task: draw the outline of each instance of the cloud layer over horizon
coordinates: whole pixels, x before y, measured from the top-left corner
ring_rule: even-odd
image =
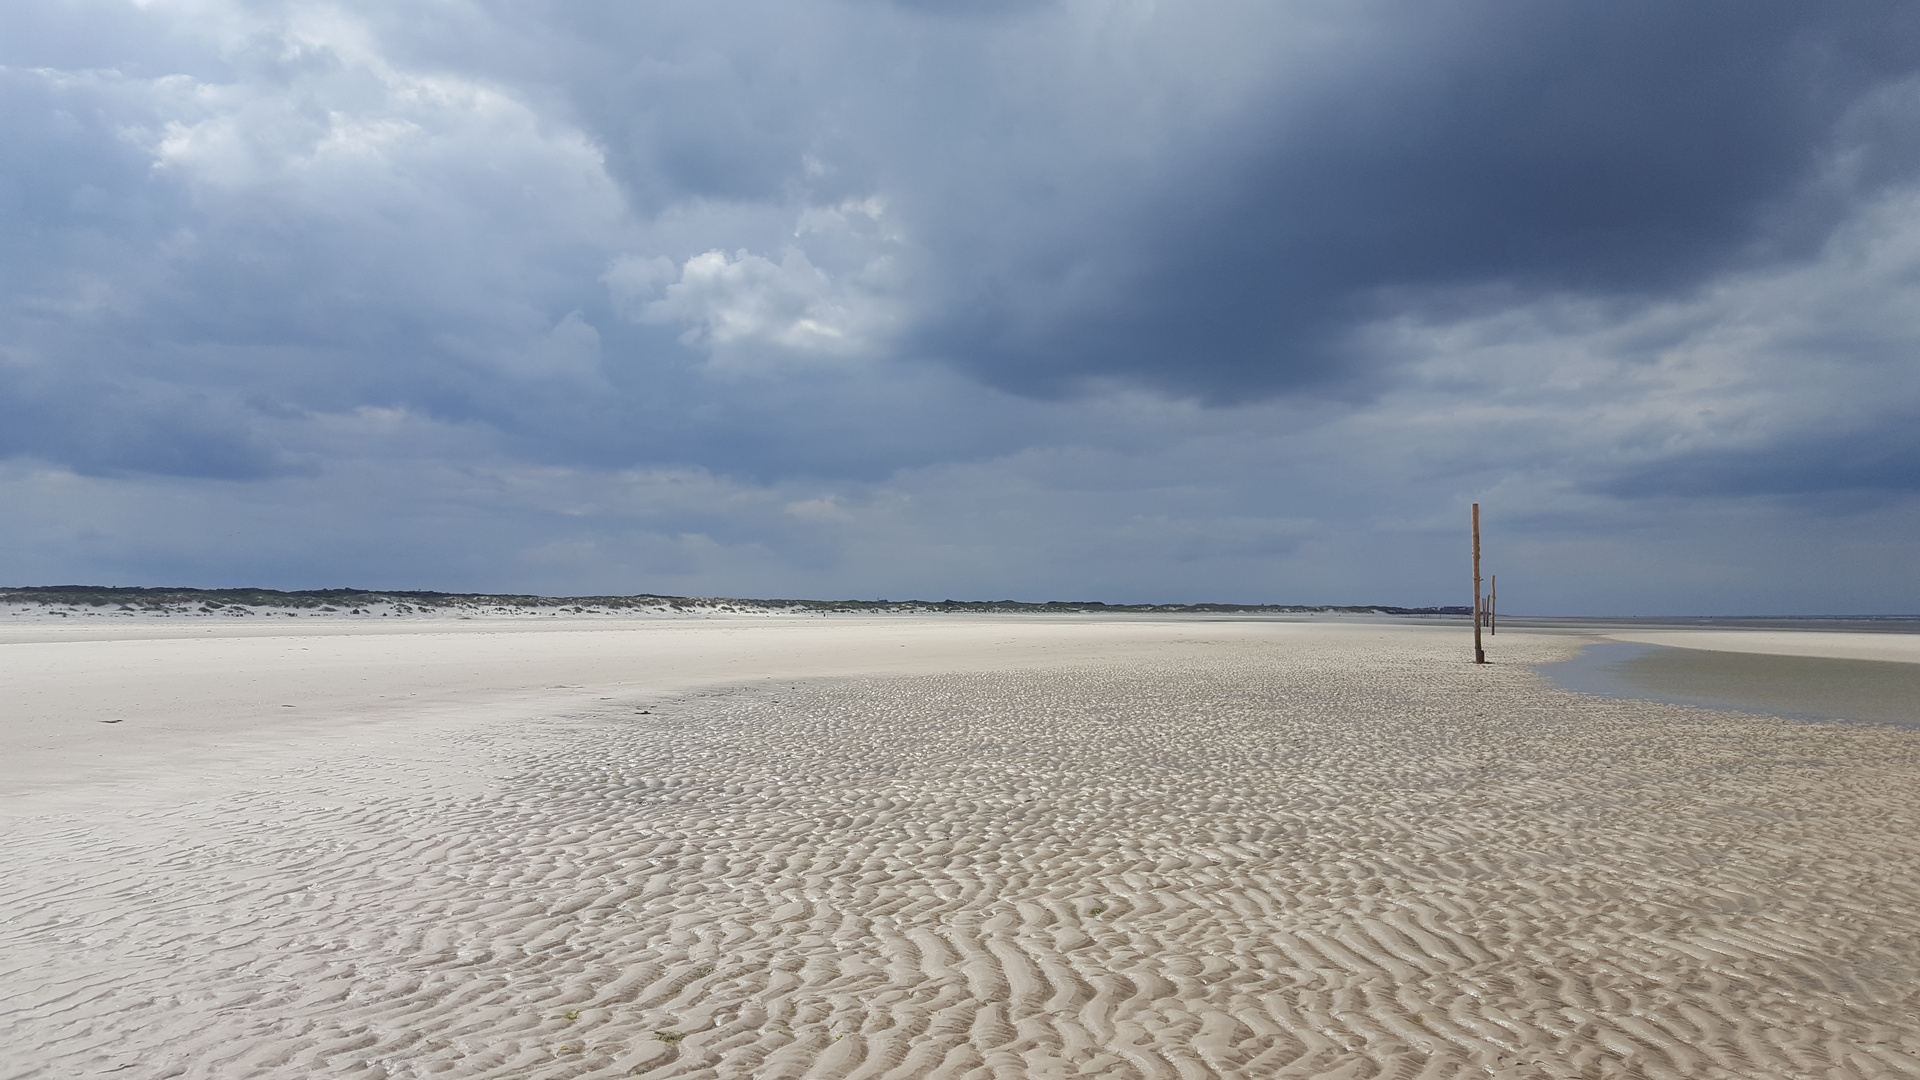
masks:
[[[796,0],[742,4],[86,2],[32,4],[0,43],[0,448],[1,545],[12,581],[800,596],[1464,604],[1466,504],[1484,504],[1490,558],[1513,609],[1551,613],[1885,613],[1920,609],[1920,9],[1908,4],[1516,4]]]

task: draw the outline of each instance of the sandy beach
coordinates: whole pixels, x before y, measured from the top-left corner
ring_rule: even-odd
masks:
[[[1465,629],[1381,621],[897,616],[796,619],[247,624],[0,626],[0,865],[0,1077],[1454,1077],[1898,1077],[1920,1071],[1920,731],[1787,720],[1562,692],[1533,671],[1598,636],[1501,631],[1486,667],[1470,665]],[[1819,641],[1776,646],[1789,655],[1853,656]]]

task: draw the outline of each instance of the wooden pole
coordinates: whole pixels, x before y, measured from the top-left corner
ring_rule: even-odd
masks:
[[[1486,663],[1482,640],[1481,573],[1480,558],[1479,505],[1476,501],[1472,506],[1472,559],[1474,608],[1473,615],[1475,664],[1482,664]]]
[[[1489,582],[1489,609],[1488,614],[1489,636],[1497,636],[1497,575],[1490,575]]]

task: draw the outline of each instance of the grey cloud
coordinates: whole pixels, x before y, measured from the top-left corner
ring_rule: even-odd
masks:
[[[66,380],[55,382],[26,373],[0,369],[0,457],[18,455],[62,461],[81,473],[100,475],[146,474],[225,479],[258,480],[309,471],[313,465],[283,451],[254,427],[250,410],[237,401],[144,380],[120,380],[112,384]]]
[[[1896,537],[1912,518],[1916,243],[1916,9],[1906,5],[1207,3],[1182,5],[809,3],[497,3],[286,6],[35,6],[0,48],[0,448],[14,496],[51,509],[0,537],[53,572],[69,550],[128,572],[257,573],[258,583],[688,591],[1456,603],[1450,542],[1464,501],[1527,503],[1535,552],[1595,549],[1597,563],[1632,567],[1637,507],[1686,502],[1693,539],[1721,534],[1763,568],[1796,532],[1796,508],[1830,491],[1868,492],[1849,510],[1864,535]],[[199,515],[247,518],[245,544],[201,550],[180,496]],[[165,541],[115,531],[113,506],[139,507]],[[1601,602],[1566,583],[1565,604]]]
[[[960,27],[922,11],[824,3],[757,7],[725,29],[726,49],[690,8],[567,9],[573,72],[555,73],[643,215],[685,199],[788,203],[886,191],[916,249],[915,324],[903,347],[1017,392],[1052,395],[1107,377],[1221,401],[1322,386],[1372,373],[1349,334],[1407,289],[1499,282],[1511,289],[1657,295],[1760,257],[1805,257],[1868,186],[1912,178],[1912,144],[1886,101],[1920,62],[1920,18],[1910,6],[1583,4],[1200,5],[1143,25],[1099,24],[1068,8],[1018,5]],[[1229,32],[1275,56],[1265,71],[1216,76],[1205,69],[1226,46],[1191,25]],[[1335,60],[1307,56],[1293,39],[1319,31],[1341,42]],[[1837,189],[1830,163],[1844,153],[1863,161]],[[756,245],[738,234],[715,246]]]
[[[1659,496],[1712,497],[1767,495],[1801,495],[1848,492],[1885,496],[1920,492],[1920,416],[1889,418],[1885,427],[1870,431],[1776,441],[1758,449],[1679,454],[1596,483],[1596,490],[1625,500]]]

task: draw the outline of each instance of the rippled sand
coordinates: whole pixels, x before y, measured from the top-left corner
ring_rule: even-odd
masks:
[[[1119,650],[1065,649],[1056,663],[804,681],[580,703],[560,714],[424,727],[345,750],[288,755],[279,774],[236,771],[233,790],[172,805],[16,814],[1,841],[1,1076],[224,1076],[1177,1077],[1867,1077],[1920,1073],[1920,732],[1786,722],[1557,692],[1525,666],[1569,654],[1569,639],[1501,633],[1492,667],[1463,664],[1462,634],[1411,628],[1163,625]]]

